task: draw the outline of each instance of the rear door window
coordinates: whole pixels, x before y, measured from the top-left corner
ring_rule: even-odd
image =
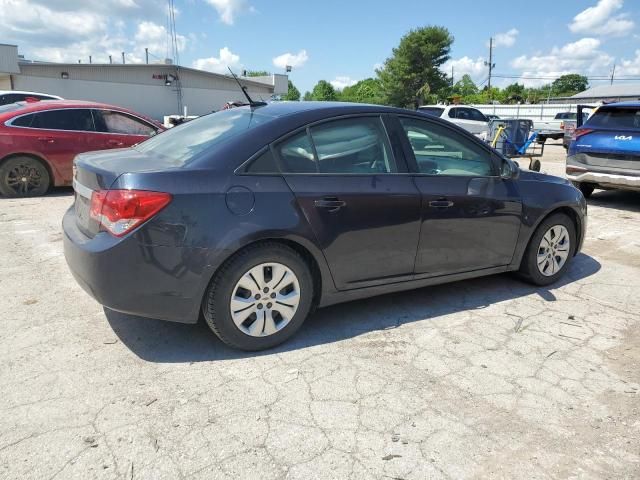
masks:
[[[487,122],[488,120],[482,112],[476,109],[471,108],[467,108],[463,110],[466,110],[468,113],[470,121],[471,120],[483,122]]]
[[[57,110],[44,111],[36,113],[34,118],[31,124],[31,128],[36,128],[52,130],[83,131],[96,131],[90,109],[61,109]]]
[[[156,133],[155,127],[139,119],[125,113],[108,110],[93,110],[97,130],[101,132],[143,136],[149,136]]]
[[[316,173],[318,171],[312,144],[306,131],[305,130],[285,140],[276,147],[276,149],[281,160],[283,171],[290,173]]]
[[[640,129],[640,108],[604,107],[600,107],[588,120],[585,125],[589,127],[598,127],[616,129]]]
[[[367,174],[394,173],[398,171],[393,157],[382,121],[379,117],[361,117],[327,122],[309,129],[316,152],[320,173],[350,173]]]

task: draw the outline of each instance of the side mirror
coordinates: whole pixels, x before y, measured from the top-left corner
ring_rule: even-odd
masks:
[[[500,176],[504,179],[513,179],[518,177],[519,171],[519,165],[515,162],[507,159],[503,159],[501,166],[501,172]]]

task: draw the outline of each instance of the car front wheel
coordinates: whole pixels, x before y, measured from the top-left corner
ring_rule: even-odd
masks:
[[[522,261],[520,271],[527,280],[536,285],[542,286],[552,284],[565,273],[574,255],[576,246],[576,236],[575,227],[571,219],[566,215],[559,213],[551,216],[543,221],[538,227],[531,239]]]
[[[266,243],[250,247],[238,253],[223,265],[212,281],[203,301],[203,311],[207,324],[220,339],[229,346],[243,350],[252,351],[270,348],[283,342],[292,336],[300,327],[310,312],[312,304],[314,289],[312,276],[309,268],[303,257],[296,251],[282,244],[276,243]]]

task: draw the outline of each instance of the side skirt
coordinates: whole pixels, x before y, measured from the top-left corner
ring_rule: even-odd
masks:
[[[318,306],[323,307],[331,305],[374,296],[396,292],[416,289],[428,286],[437,285],[506,272],[515,270],[509,266],[501,266],[449,275],[444,275],[422,279],[393,283],[371,287],[342,291],[325,292],[322,297]]]

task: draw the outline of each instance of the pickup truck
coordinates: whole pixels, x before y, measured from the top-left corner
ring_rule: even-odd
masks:
[[[565,122],[573,121],[574,125],[577,118],[577,113],[571,112],[561,112],[556,114],[553,120],[549,121],[534,121],[533,129],[539,132],[537,139],[537,143],[543,143],[548,139],[553,139],[555,140],[564,138]],[[587,119],[584,117],[583,121]]]

